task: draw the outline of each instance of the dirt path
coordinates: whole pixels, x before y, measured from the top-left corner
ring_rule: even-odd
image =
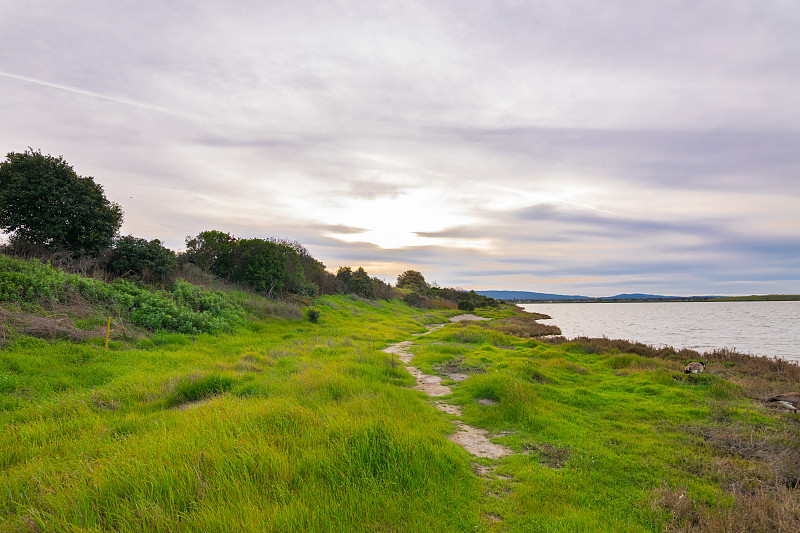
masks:
[[[490,442],[488,431],[470,426],[460,421],[456,421],[460,430],[449,436],[449,440],[462,447],[470,453],[476,456],[494,459],[513,453],[510,448]],[[403,341],[389,346],[382,351],[386,353],[395,355],[405,364],[407,369],[417,380],[415,388],[433,397],[445,396],[452,392],[451,388],[441,384],[442,377],[425,374],[417,368],[409,364],[413,356],[408,350],[414,341]],[[458,406],[452,405],[438,399],[434,404],[439,410],[457,417],[461,417],[461,412]],[[480,317],[471,318],[472,315],[460,315],[450,319],[451,321],[480,319],[485,320]],[[419,335],[424,335],[444,325],[438,325],[433,327],[429,327],[429,331]]]

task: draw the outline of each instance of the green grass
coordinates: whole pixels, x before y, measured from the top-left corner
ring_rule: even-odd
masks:
[[[680,364],[626,353],[589,354],[577,345],[550,346],[532,341],[503,339],[502,344],[487,336],[478,343],[476,326],[466,326],[459,330],[444,328],[420,340],[411,363],[431,373],[444,368],[473,369],[468,380],[454,386],[451,401],[461,406],[465,422],[503,436],[495,439],[518,453],[502,460],[497,472],[513,479],[506,488],[509,492],[495,512],[504,518],[501,531],[660,531],[667,524],[686,528],[685,517],[672,514],[659,503],[658,494],[665,486],[685,491],[685,497],[713,517],[734,500],[730,485],[748,486],[753,492],[771,486],[768,449],[781,449],[791,454],[800,450],[800,436],[790,416],[775,413],[747,399],[740,387],[710,373],[686,376],[680,372]],[[749,457],[723,449],[726,443],[741,445],[748,439],[760,451]],[[722,458],[736,460],[725,472],[715,470]],[[718,432],[714,439],[697,439],[698,433]],[[759,471],[758,479],[745,480],[755,470]],[[788,478],[800,471],[795,463]],[[496,404],[479,404],[482,399],[493,400]],[[797,490],[788,497],[799,502]],[[453,340],[462,341],[456,350]],[[790,438],[780,446],[779,439]]]
[[[555,346],[493,330],[490,324],[450,324],[425,336],[411,337],[456,312],[415,310],[398,301],[374,302],[343,296],[317,298],[318,323],[311,323],[293,308],[243,294],[260,316],[240,319],[227,334],[159,332],[134,342],[115,342],[107,352],[97,342],[50,341],[17,335],[0,353],[0,531],[661,531],[668,527],[680,530],[729,518],[755,500],[741,500],[743,493],[778,494],[769,502],[797,502],[797,492],[773,486],[797,473],[788,459],[781,464],[764,452],[800,449],[796,420],[747,398],[741,386],[710,371],[698,376],[681,374],[682,363],[616,351],[588,350],[576,342]],[[430,373],[467,373],[446,400],[461,407],[464,422],[488,430],[516,453],[495,462],[472,457],[446,438],[454,429],[451,416],[436,410],[424,395],[412,389],[415,380],[382,349],[391,342],[415,339],[413,364]],[[478,312],[497,319],[514,315],[512,309]],[[486,475],[476,475],[479,466],[491,468]]]
[[[365,303],[344,296],[318,299],[319,324],[287,319],[251,322],[234,333],[219,336],[158,333],[136,348],[122,346],[106,352],[94,345],[22,338],[0,352],[0,396],[2,403],[0,446],[0,530],[228,531],[388,530],[421,531],[431,526],[443,531],[467,531],[480,524],[479,510],[465,511],[479,494],[480,483],[472,473],[467,453],[446,441],[451,425],[408,386],[414,382],[405,371],[389,364],[381,349],[387,343],[424,330],[423,324],[435,318],[398,303]]]

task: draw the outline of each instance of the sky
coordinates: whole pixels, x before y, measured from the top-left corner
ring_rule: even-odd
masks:
[[[276,237],[299,241],[333,272],[340,266],[363,266],[370,274],[393,283],[399,273],[413,268],[441,286],[603,296],[634,292],[673,295],[800,293],[800,8],[795,0],[681,0],[381,1],[294,0],[290,1],[0,0],[0,156],[29,148],[65,158],[81,176],[92,176],[126,212],[121,233],[156,240],[179,251],[188,237],[213,228],[241,237]]]

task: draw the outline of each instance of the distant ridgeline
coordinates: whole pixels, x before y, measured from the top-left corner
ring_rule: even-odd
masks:
[[[522,303],[539,302],[613,302],[636,301],[709,301],[718,298],[714,296],[704,296],[678,297],[637,293],[629,294],[620,294],[613,296],[596,298],[578,295],[564,295],[523,291],[489,290],[485,291],[474,291],[478,294],[505,301]]]

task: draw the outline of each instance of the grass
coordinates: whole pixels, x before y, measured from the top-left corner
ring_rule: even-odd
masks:
[[[683,361],[611,348],[612,343],[599,340],[552,345],[510,337],[499,339],[485,333],[479,340],[479,327],[465,324],[461,329],[443,328],[420,340],[412,363],[425,371],[446,375],[453,370],[469,373],[468,380],[455,384],[451,400],[460,406],[467,424],[489,429],[517,453],[501,461],[496,471],[512,480],[506,486],[507,493],[493,513],[504,520],[493,528],[500,531],[759,531],[763,530],[794,531],[800,523],[800,423],[796,416],[782,413],[750,398],[746,384],[750,367],[767,368],[772,362],[740,357],[739,368],[712,365],[709,373],[689,376],[682,374]],[[793,366],[784,369],[784,382],[798,388]]]
[[[241,294],[253,311],[224,334],[184,333],[162,330],[112,342],[109,352],[94,340],[42,339],[11,332],[0,359],[0,531],[660,531],[797,531],[800,494],[800,419],[759,401],[768,386],[799,388],[795,366],[728,353],[707,357],[707,373],[687,376],[680,372],[691,354],[594,339],[541,343],[534,325],[511,309],[477,311],[492,322],[449,324],[424,336],[411,337],[458,311],[413,309],[398,301],[378,302],[343,296],[317,298],[318,322],[312,323],[294,306]],[[391,342],[415,339],[413,364],[428,373],[467,375],[444,401],[460,406],[465,423],[485,429],[516,453],[496,461],[474,458],[446,438],[454,429],[452,417],[435,409],[400,363],[380,351]]]
[[[776,295],[760,295],[742,296],[720,297],[711,299],[710,301],[720,302],[729,301],[795,301],[800,300],[800,295]]]
[[[404,338],[434,318],[399,303],[368,303],[343,296],[318,299],[319,324],[288,318],[252,321],[232,334],[192,336],[163,332],[132,346],[119,344],[107,353],[93,344],[21,337],[0,353],[0,396],[2,403],[0,445],[0,531],[148,531],[208,531],[237,529],[257,531],[364,530],[422,531],[431,526],[444,531],[473,530],[480,522],[478,511],[464,512],[479,493],[479,482],[472,473],[468,455],[445,440],[451,426],[408,385],[413,381],[403,369],[389,366],[379,349],[389,340]]]

